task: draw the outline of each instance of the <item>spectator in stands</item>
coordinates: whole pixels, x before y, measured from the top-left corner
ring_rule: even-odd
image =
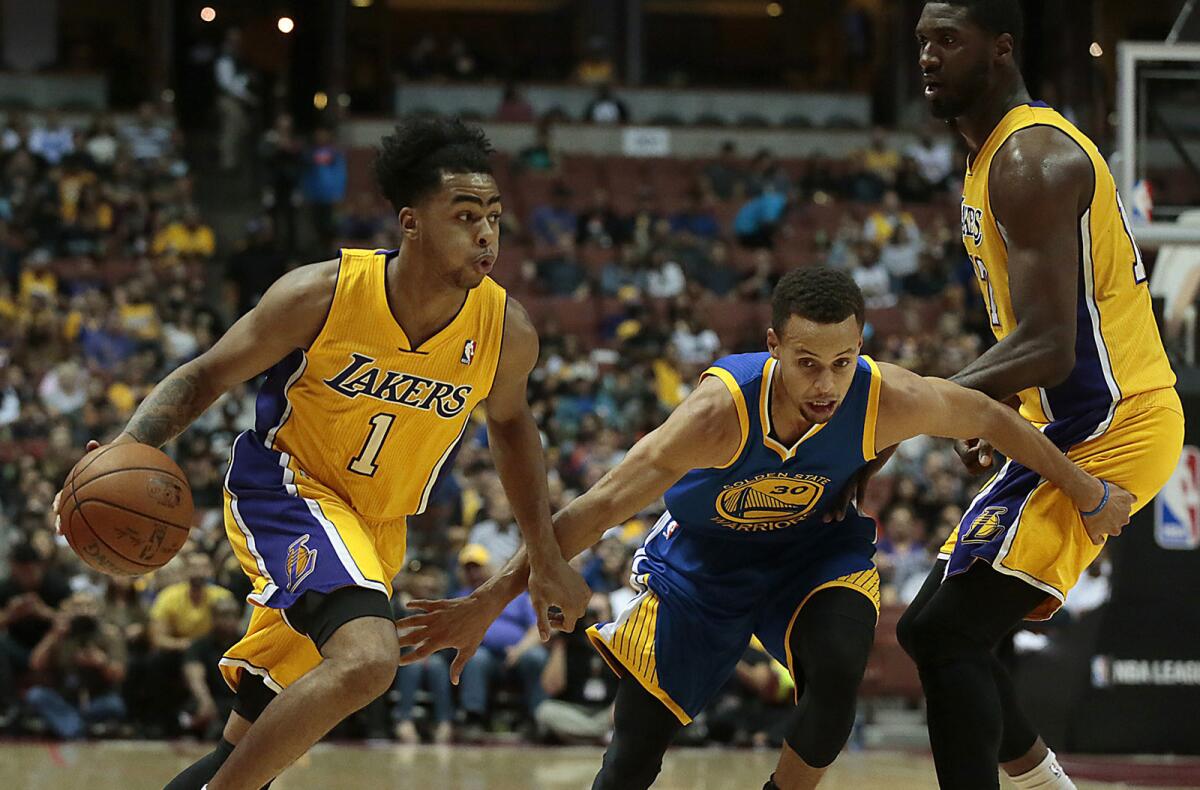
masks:
[[[590,553],[590,558],[584,566],[581,573],[591,589],[596,593],[608,594],[622,587],[625,581],[625,571],[629,553],[619,534],[614,530],[606,534]]]
[[[538,122],[535,132],[535,140],[533,144],[519,150],[515,165],[518,169],[544,173],[556,172],[559,167],[559,156],[551,141],[551,134],[552,122],[547,118],[543,118]]]
[[[607,82],[598,86],[594,97],[585,108],[583,119],[588,122],[599,124],[622,124],[628,121],[629,117],[627,106],[613,92],[611,84]]]
[[[88,130],[85,138],[84,151],[94,165],[102,171],[106,171],[110,169],[115,161],[119,150],[120,142],[115,125],[110,116],[101,114],[94,122]]]
[[[234,695],[224,680],[219,669],[219,661],[224,654],[242,635],[242,605],[230,596],[217,599],[212,606],[212,626],[210,631],[192,641],[183,655],[182,668],[183,678],[191,697],[189,722],[191,730],[206,739],[218,737],[233,707]]]
[[[490,473],[484,486],[487,517],[474,525],[468,534],[467,543],[483,547],[497,566],[501,566],[518,551],[521,545],[521,534],[513,516],[510,504],[497,476]]]
[[[454,37],[448,47],[446,63],[450,78],[458,80],[470,80],[476,77],[477,70],[477,60],[474,54],[470,52],[465,40],[460,37]]]
[[[18,111],[6,112],[6,121],[4,130],[0,138],[0,150],[5,154],[9,154],[18,150],[28,150],[28,143],[31,133],[30,123],[27,115]]]
[[[215,610],[219,602],[233,600],[232,594],[226,589],[210,582],[214,571],[211,557],[200,551],[194,551],[182,558],[185,580],[169,586],[158,593],[151,607],[149,632],[152,651],[148,667],[149,681],[160,692],[154,696],[150,725],[161,733],[174,729],[178,715],[189,693],[183,681],[183,660],[185,652],[196,640],[212,632]]]
[[[153,103],[144,101],[138,108],[136,121],[120,130],[131,157],[139,163],[151,162],[163,158],[171,148],[171,131],[167,124],[161,120]]]
[[[713,740],[740,746],[766,747],[777,748],[782,745],[789,723],[787,712],[794,708],[795,684],[788,669],[770,656],[755,637],[736,666],[733,677],[720,692],[708,709],[708,726]]]
[[[259,148],[259,156],[264,172],[263,206],[274,221],[275,236],[284,254],[292,254],[296,249],[296,214],[302,198],[299,187],[302,169],[303,142],[295,133],[292,115],[280,112],[276,117],[271,129],[265,134]]]
[[[346,156],[335,143],[332,130],[322,127],[314,132],[313,145],[305,152],[304,161],[305,169],[302,179],[302,186],[305,198],[309,204],[317,238],[318,255],[330,255],[334,250],[334,212],[336,207],[345,197],[347,182]]]
[[[735,216],[733,227],[734,233],[739,243],[744,247],[754,249],[773,247],[775,233],[788,207],[788,194],[777,189],[775,184],[769,181],[764,184],[762,193],[745,203]]]
[[[700,324],[695,315],[690,312],[676,320],[674,332],[671,337],[671,342],[677,356],[681,363],[694,366],[706,366],[716,359],[721,346],[720,338],[715,331]]]
[[[876,564],[880,572],[882,585],[891,589],[887,594],[895,602],[907,604],[915,597],[933,561],[924,544],[923,528],[910,508],[903,504],[896,504],[888,512],[883,520],[884,525],[883,536],[877,545]]]
[[[235,170],[243,159],[246,135],[250,132],[252,122],[251,113],[259,103],[251,88],[251,76],[242,58],[240,29],[232,28],[226,32],[220,55],[214,62],[214,74],[217,91],[216,107],[218,119],[218,162],[221,169],[227,171]]]
[[[554,296],[570,296],[581,298],[589,293],[589,284],[587,273],[577,256],[577,251],[573,233],[566,232],[561,235],[555,248],[537,261],[536,269],[539,286],[547,293]]]
[[[74,151],[74,130],[62,120],[61,115],[55,110],[49,110],[41,123],[34,125],[28,139],[27,147],[30,152],[41,159],[51,167],[59,165],[65,157]]]
[[[908,239],[920,240],[920,231],[912,214],[903,209],[898,193],[894,190],[889,190],[884,193],[881,205],[870,212],[863,225],[862,238],[877,245],[884,244],[893,237],[896,227],[902,225],[906,226]]]
[[[650,266],[646,274],[646,294],[652,298],[659,299],[673,299],[683,294],[687,284],[682,267],[670,254],[668,250],[663,248],[657,248],[650,255]]]
[[[32,652],[30,659],[30,669],[39,674],[43,680],[26,691],[25,702],[36,715],[43,719],[57,737],[69,740],[80,738],[93,726],[119,721],[125,717],[125,704],[119,691],[126,669],[126,649],[120,631],[103,619],[103,613],[96,598],[88,593],[78,593],[65,601],[49,629]]]
[[[611,196],[608,190],[602,187],[598,187],[593,190],[592,204],[577,216],[576,240],[580,245],[589,244],[607,249],[624,242],[626,238],[626,229],[613,207]]]
[[[624,293],[639,295],[645,291],[645,273],[640,264],[638,252],[632,244],[623,244],[617,256],[603,265],[600,277],[600,288],[603,295],[609,297],[619,297]]]
[[[65,580],[48,568],[48,564],[32,544],[23,542],[13,546],[9,554],[9,577],[0,580],[0,719],[6,718],[6,712],[15,700],[16,685],[29,669],[32,652],[50,630],[56,618],[59,607],[70,596],[70,590]]]
[[[420,735],[413,719],[418,690],[424,685],[430,697],[433,728],[430,739],[436,744],[449,743],[453,736],[453,718],[454,712],[448,660],[444,653],[435,653],[419,663],[399,667],[394,687],[399,696],[397,705],[392,714],[397,739],[403,743],[414,744],[420,742]],[[393,607],[399,618],[411,613],[406,604],[414,598],[429,600],[443,597],[446,593],[446,576],[443,570],[429,563],[408,573],[401,583],[396,585],[397,594],[393,601]]]
[[[746,175],[737,155],[735,142],[731,140],[722,141],[717,158],[705,167],[702,175],[704,188],[722,202],[741,198],[744,193]]]
[[[442,70],[442,65],[439,61],[437,40],[432,34],[426,33],[417,41],[409,52],[406,59],[406,75],[409,79],[416,80],[428,79],[440,74]]]
[[[892,286],[891,279],[886,269],[881,265],[879,248],[872,242],[864,240],[859,244],[857,254],[857,264],[851,274],[862,292],[868,309],[881,309],[894,306],[898,300]]]
[[[556,182],[552,188],[549,203],[535,207],[530,218],[530,227],[536,242],[549,246],[559,246],[564,235],[576,236],[578,226],[578,216],[570,206],[571,190],[563,182]]]
[[[594,595],[586,613],[571,633],[556,632],[550,641],[548,658],[541,676],[542,687],[548,698],[540,703],[534,713],[540,737],[559,743],[602,745],[612,729],[612,707],[616,692],[617,677],[591,645],[585,630],[592,625],[613,619],[606,596]]]
[[[511,123],[530,123],[534,121],[535,115],[532,105],[522,94],[518,86],[511,82],[505,85],[503,96],[494,116],[496,121]]]
[[[338,235],[341,239],[354,242],[357,246],[386,248],[387,245],[378,245],[376,241],[386,241],[380,235],[391,216],[390,212],[381,211],[379,204],[372,193],[365,191],[360,191],[350,200],[347,209],[340,219],[338,225]]]
[[[899,283],[912,276],[918,271],[923,245],[920,238],[913,238],[908,225],[901,223],[896,225],[880,252],[880,259],[883,267],[893,279],[893,283]]]
[[[920,133],[917,141],[908,147],[905,152],[906,156],[916,163],[918,172],[928,186],[936,192],[945,191],[956,169],[954,159],[954,146],[945,136],[934,137],[927,126]]]
[[[39,396],[48,413],[54,416],[73,416],[82,409],[88,398],[86,373],[76,361],[69,360],[54,367],[44,375],[38,389]]]
[[[900,153],[889,143],[885,129],[876,127],[872,132],[869,145],[859,153],[858,158],[861,171],[855,182],[855,198],[868,202],[877,202],[883,195],[885,191],[894,187],[900,163]]]
[[[671,231],[678,236],[679,240],[688,244],[695,244],[714,241],[720,234],[720,227],[711,207],[706,203],[703,191],[697,187],[688,190],[686,206],[671,218]]]
[[[460,683],[461,696],[460,703],[465,713],[464,740],[477,740],[487,719],[492,685],[498,679],[517,679],[523,692],[522,706],[531,718],[545,696],[541,683],[542,671],[547,659],[547,651],[541,644],[534,612],[527,593],[522,593],[509,604],[489,628],[478,650],[464,667]],[[468,595],[491,576],[493,566],[491,557],[483,547],[467,544],[458,557],[465,586],[460,591],[460,596]]]
[[[746,179],[746,193],[751,196],[758,196],[768,190],[787,195],[793,188],[789,176],[779,165],[774,156],[769,149],[763,148],[756,153],[750,164],[750,169]]]
[[[216,252],[215,238],[212,228],[201,221],[199,210],[194,205],[188,205],[181,210],[180,215],[155,235],[152,245],[152,251],[158,255],[170,252],[178,255],[204,259],[211,258]]]
[[[769,298],[781,276],[776,271],[775,261],[770,249],[761,248],[756,250],[752,258],[750,269],[743,274],[743,278],[738,287],[738,293],[745,298],[756,301]]]

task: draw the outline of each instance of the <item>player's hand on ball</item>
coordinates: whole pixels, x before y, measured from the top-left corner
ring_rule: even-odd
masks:
[[[993,447],[987,442],[981,439],[964,440],[955,442],[955,449],[964,465],[971,474],[976,475],[990,471],[994,463],[993,454]]]
[[[420,662],[434,653],[447,648],[455,649],[457,654],[450,668],[451,682],[457,685],[463,669],[480,645],[488,628],[503,609],[504,604],[477,593],[463,598],[444,600],[411,600],[406,607],[422,613],[399,619],[396,624],[400,646],[416,648],[401,656],[399,663],[402,666]]]
[[[585,614],[592,595],[591,589],[578,572],[560,556],[557,561],[553,559],[537,568],[530,568],[528,588],[532,604],[536,614],[539,634],[543,642],[548,641],[552,632],[552,628],[567,632],[573,631],[576,622]]]
[[[1083,516],[1083,523],[1090,539],[1094,545],[1102,545],[1109,536],[1115,537],[1121,534],[1125,525],[1129,522],[1133,506],[1137,499],[1129,492],[1112,482],[1108,482],[1109,498],[1100,512],[1091,517]]]
[[[55,496],[53,501],[52,508],[54,515],[55,530],[58,535],[63,535],[60,513],[60,503],[63,491],[60,489]],[[99,442],[95,440],[90,440],[85,447],[85,454],[99,448],[101,446]]]

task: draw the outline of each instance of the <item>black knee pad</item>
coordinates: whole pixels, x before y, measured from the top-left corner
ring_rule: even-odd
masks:
[[[213,751],[198,760],[174,778],[165,786],[164,790],[200,790],[206,783],[210,781],[219,769],[232,753],[234,748],[232,744],[222,738]]]

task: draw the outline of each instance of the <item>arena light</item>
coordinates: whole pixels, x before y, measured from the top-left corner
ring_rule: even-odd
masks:
[[[203,22],[210,23],[216,19],[216,10],[210,6],[204,6],[200,12],[200,17]]]
[[[766,7],[766,13],[769,17],[776,18],[781,16],[783,12],[782,4],[778,2],[769,2]]]
[[[351,104],[351,96],[347,93],[341,93],[338,97],[337,102],[340,108],[348,108]]]
[[[373,0],[350,0],[353,7],[360,8],[367,8],[373,5]]]
[[[1103,56],[1104,52],[1103,48],[1099,42],[1093,41],[1089,48],[1090,55],[1095,58],[1099,58]]]
[[[278,18],[277,27],[279,31],[285,34],[289,34],[294,30],[295,26],[294,20],[286,16]]]
[[[324,110],[328,105],[328,95],[323,91],[317,91],[313,97],[313,105],[318,110]]]

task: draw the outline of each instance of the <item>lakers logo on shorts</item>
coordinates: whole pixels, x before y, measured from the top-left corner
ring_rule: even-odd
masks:
[[[1000,521],[1000,517],[1008,512],[1008,507],[988,507],[976,518],[961,539],[965,543],[985,543],[991,540],[1007,527]]]
[[[300,583],[314,571],[317,559],[318,549],[308,549],[306,545],[311,536],[306,534],[291,543],[288,548],[287,561],[288,584],[287,591],[292,593]]]
[[[771,531],[792,526],[805,518],[817,505],[830,479],[815,475],[766,474],[727,486],[719,493],[715,505],[718,516],[715,521],[734,530],[752,532]]]

